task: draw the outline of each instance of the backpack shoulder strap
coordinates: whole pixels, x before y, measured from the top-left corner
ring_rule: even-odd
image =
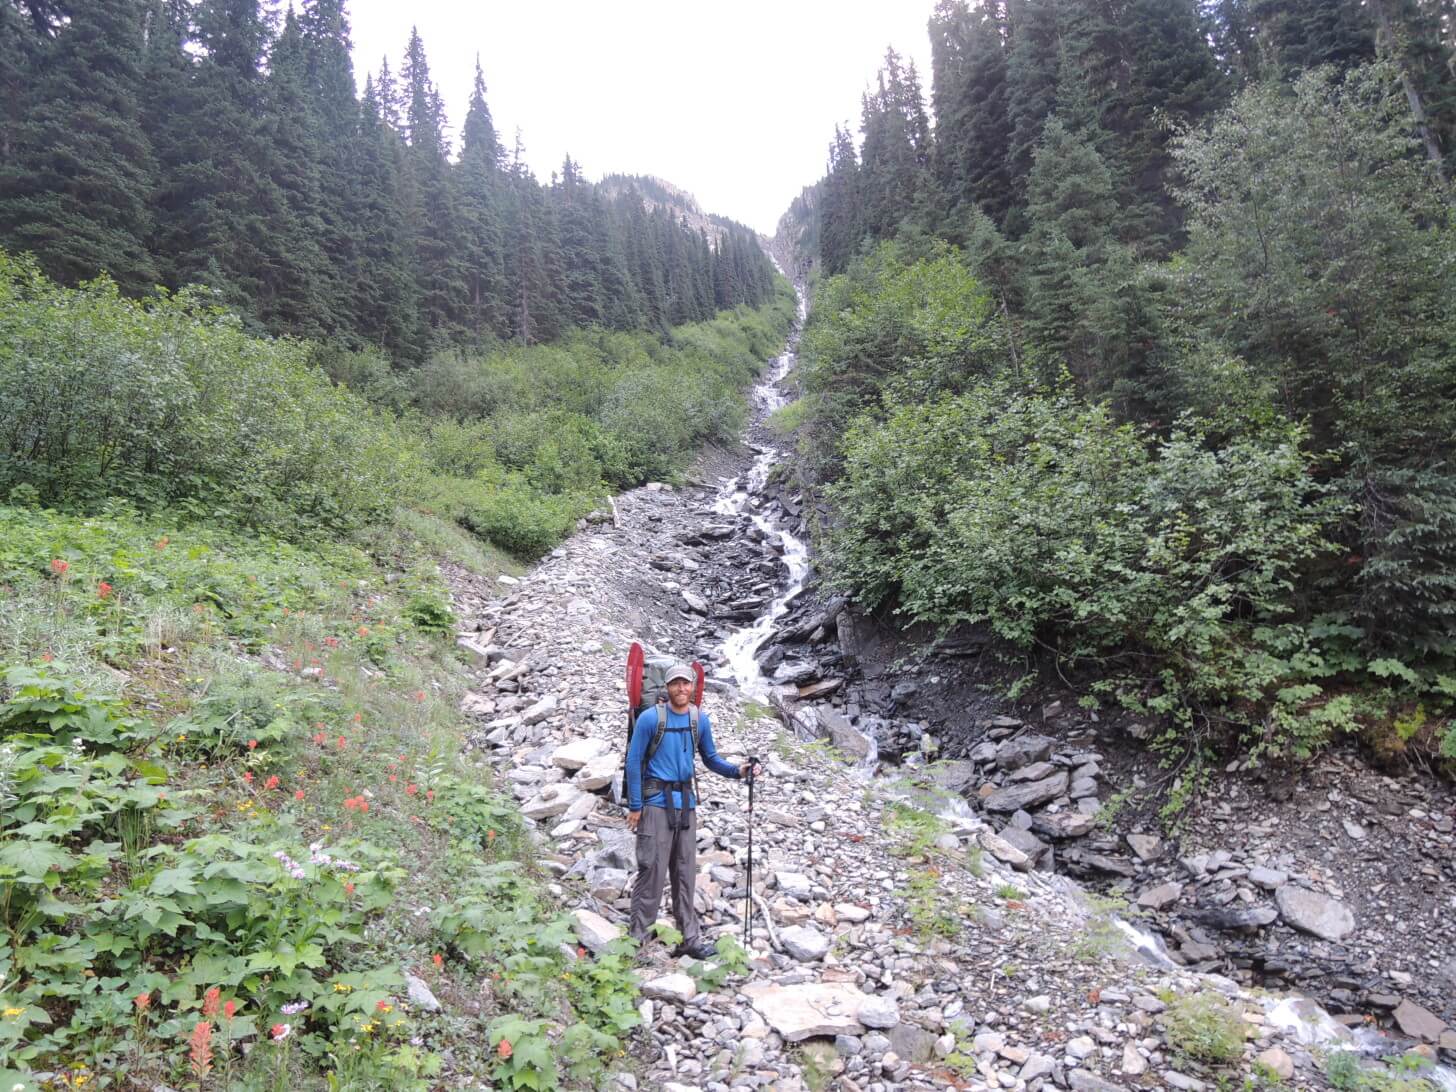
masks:
[[[699,748],[699,706],[690,704],[689,709],[690,727],[692,736],[693,750],[694,756],[696,756]]]
[[[644,761],[644,768],[659,748],[666,732],[668,720],[668,705],[664,702],[659,702],[656,706],[657,718],[657,725],[652,739],[649,745]]]

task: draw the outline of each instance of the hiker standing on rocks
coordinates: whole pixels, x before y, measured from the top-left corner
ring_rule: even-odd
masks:
[[[630,935],[644,944],[657,917],[665,881],[671,880],[673,916],[684,941],[672,953],[706,960],[716,951],[703,937],[694,901],[696,874],[696,810],[695,749],[700,751],[707,766],[721,776],[737,779],[748,775],[751,763],[735,765],[724,760],[715,749],[709,716],[690,703],[696,678],[690,667],[679,663],[671,668],[666,677],[667,702],[643,711],[635,721],[625,765],[629,808],[628,829],[636,833],[637,872],[631,899]]]

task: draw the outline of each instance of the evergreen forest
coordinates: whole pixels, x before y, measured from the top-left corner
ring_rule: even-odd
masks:
[[[1253,756],[1301,756],[1346,732],[1362,733],[1381,753],[1456,757],[1456,417],[1456,239],[1450,179],[1456,160],[1456,12],[1447,0],[941,0],[928,24],[933,70],[924,75],[891,50],[862,100],[859,125],[835,128],[824,178],[797,198],[781,222],[779,244],[818,285],[805,339],[800,470],[829,506],[820,538],[833,579],[867,606],[939,628],[982,625],[1004,640],[1027,672],[1060,670],[1089,706],[1172,726],[1171,744],[1192,769],[1232,738]]]
[[[534,345],[581,327],[655,331],[710,318],[719,310],[764,304],[773,294],[773,271],[750,230],[720,218],[709,232],[686,226],[674,208],[627,184],[603,192],[568,155],[548,183],[538,182],[522,159],[521,136],[508,151],[494,125],[479,64],[457,144],[417,32],[393,67],[386,57],[357,90],[344,0],[308,0],[281,13],[259,0],[6,0],[0,17],[0,248],[34,254],[44,274],[69,286],[105,272],[129,296],[202,284],[257,331],[376,349],[398,364],[418,363],[440,349],[508,341]]]

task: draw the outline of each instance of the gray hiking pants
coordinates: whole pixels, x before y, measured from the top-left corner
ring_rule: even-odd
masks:
[[[645,806],[642,811],[636,838],[637,871],[631,898],[630,935],[640,941],[648,936],[657,918],[665,881],[670,879],[674,920],[686,943],[697,941],[701,934],[699,918],[694,905],[696,873],[696,810],[686,810],[686,820],[678,830],[669,829],[668,812],[663,807]]]

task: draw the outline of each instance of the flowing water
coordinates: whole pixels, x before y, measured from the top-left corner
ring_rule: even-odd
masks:
[[[729,676],[743,695],[758,701],[766,701],[773,685],[762,673],[754,656],[794,597],[802,590],[809,569],[807,544],[784,525],[778,512],[767,514],[760,510],[762,491],[771,470],[782,454],[775,446],[758,447],[755,460],[746,473],[725,482],[712,506],[715,513],[732,517],[746,514],[769,541],[782,543],[782,558],[788,570],[788,581],[770,603],[768,610],[748,625],[733,630],[720,649]],[[795,367],[797,363],[796,336],[754,389],[752,431],[761,431],[765,419],[787,401],[778,385]],[[805,296],[799,292],[798,319],[801,327],[806,314]]]

